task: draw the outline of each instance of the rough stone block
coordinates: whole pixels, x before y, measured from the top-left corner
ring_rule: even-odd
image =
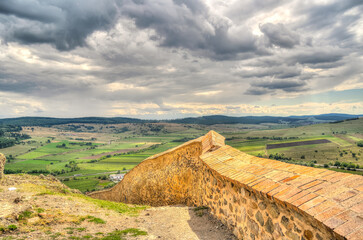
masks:
[[[0,154],[0,178],[1,180],[4,176],[4,171],[6,160],[5,156],[1,153]]]

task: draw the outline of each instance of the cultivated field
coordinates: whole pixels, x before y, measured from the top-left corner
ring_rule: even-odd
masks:
[[[330,143],[330,141],[326,139],[320,139],[316,140],[302,141],[289,142],[285,143],[271,144],[267,144],[266,147],[267,150],[278,148],[284,148],[298,146],[303,146],[317,144]]]

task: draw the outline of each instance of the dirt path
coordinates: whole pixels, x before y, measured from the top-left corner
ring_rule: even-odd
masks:
[[[182,206],[171,206],[167,207],[162,207],[147,209],[138,218],[140,227],[147,229],[150,235],[147,239],[175,239],[196,240],[200,239],[209,240],[236,239],[226,228],[224,225],[217,221],[207,213],[206,210],[202,217],[197,215],[193,208]]]
[[[33,176],[27,176],[7,175],[7,179],[0,184],[0,228],[6,228],[4,233],[0,232],[0,239],[27,239],[101,239],[118,230],[123,230],[133,228],[147,232],[147,236],[138,236],[134,237],[127,235],[126,239],[131,239],[143,240],[148,239],[177,240],[196,240],[200,239],[211,240],[232,240],[236,239],[228,229],[218,221],[211,217],[206,209],[196,211],[192,208],[184,206],[150,207],[140,212],[138,216],[123,214],[113,210],[102,208],[90,199],[78,194],[70,193],[65,186],[55,179],[50,177],[43,180]],[[7,230],[8,225],[16,225],[18,229],[13,231]],[[13,186],[17,190],[10,190]]]

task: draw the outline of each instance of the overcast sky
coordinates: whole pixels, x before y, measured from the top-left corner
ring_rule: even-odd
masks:
[[[68,117],[93,116],[124,116],[144,118],[176,118],[190,116],[221,114],[234,116],[255,115],[294,115],[336,112],[340,113],[363,114],[363,2],[359,0],[313,1],[305,0],[132,0],[0,0],[0,117],[37,116]]]

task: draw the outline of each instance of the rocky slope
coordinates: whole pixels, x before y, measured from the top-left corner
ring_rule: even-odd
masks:
[[[93,199],[85,196],[74,190],[70,189],[51,176],[33,176],[25,175],[6,175],[0,182],[0,239],[120,239],[206,239],[211,240],[216,239],[235,239],[231,233],[219,222],[211,218],[207,209],[176,206],[154,208],[143,206],[138,206]]]

